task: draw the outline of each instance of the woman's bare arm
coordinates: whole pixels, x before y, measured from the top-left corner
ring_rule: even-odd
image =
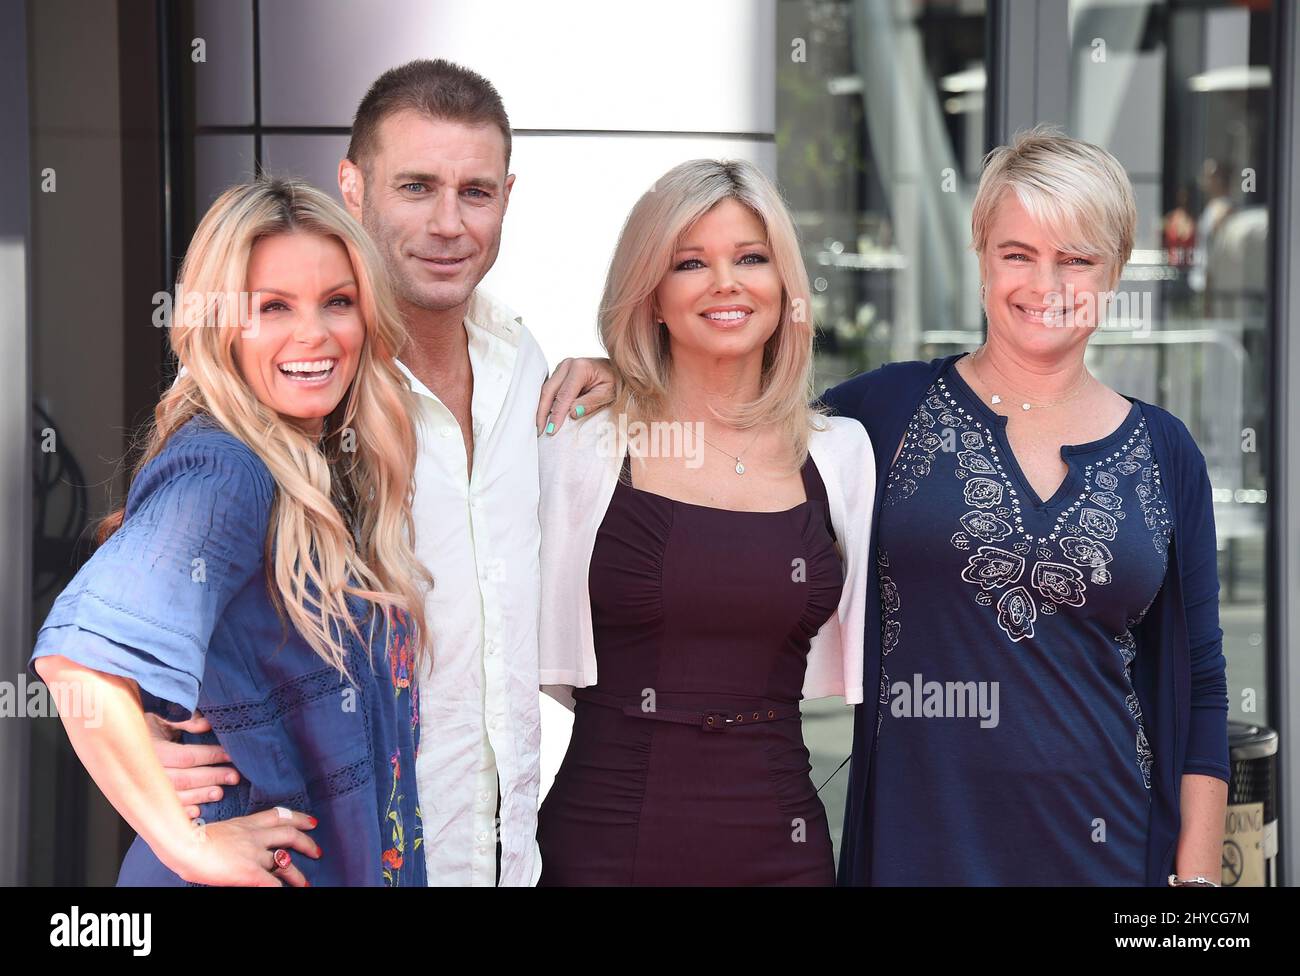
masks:
[[[1216,777],[1198,774],[1184,774],[1181,779],[1180,801],[1181,813],[1181,825],[1175,861],[1175,871],[1180,878],[1202,876],[1217,883],[1222,871],[1222,856],[1227,798],[1227,783]]]
[[[37,658],[33,666],[43,681],[53,689],[78,689],[55,700],[82,705],[78,708],[60,708],[60,716],[78,757],[107,799],[148,845],[163,864],[187,881],[235,885],[280,884],[268,849],[276,847],[291,848],[317,858],[320,850],[302,830],[316,826],[308,815],[286,811],[287,817],[274,811],[202,826],[192,824],[172,783],[158,759],[145,719],[137,684],[129,679],[93,670],[58,654]],[[296,868],[280,875],[292,884],[305,882]]]
[[[137,684],[130,679],[95,671],[65,657],[54,655],[35,659],[34,668],[48,687],[81,687],[80,702],[87,705],[74,715],[63,709],[59,712],[76,754],[107,799],[170,868],[170,857],[196,830],[185,813],[177,793],[158,760],[145,720]]]

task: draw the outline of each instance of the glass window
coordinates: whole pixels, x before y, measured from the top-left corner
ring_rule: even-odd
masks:
[[[190,28],[178,67],[187,75],[193,86],[193,122],[199,126],[247,126],[255,123],[253,46],[251,42],[253,27],[253,5],[250,0],[194,0],[189,10]]]
[[[979,0],[893,4],[867,0],[779,0],[778,9],[777,176],[796,219],[813,288],[814,313],[818,328],[816,365],[818,390],[889,361],[931,358],[978,345],[983,339],[977,263],[969,246],[970,209],[984,151],[985,3]],[[805,735],[837,848],[847,786],[847,770],[837,770],[851,749],[852,711],[828,701],[810,703],[804,710]]]
[[[267,172],[278,177],[294,177],[303,179],[337,198],[339,197],[337,173],[339,162],[346,154],[350,136],[331,134],[277,134],[263,136],[264,153],[262,163]]]
[[[1124,3],[1071,0],[1070,133],[1108,148],[1126,165],[1137,191],[1139,222],[1136,249],[1121,282],[1115,307],[1126,310],[1089,341],[1089,365],[1115,389],[1161,404],[1186,423],[1206,457],[1214,493],[1221,584],[1220,607],[1233,717],[1258,722],[1266,715],[1266,550],[1271,339],[1270,312],[1269,210],[1272,202],[1268,136],[1272,107],[1271,57],[1275,15],[1270,2],[1132,0]]]
[[[201,217],[222,192],[233,184],[252,179],[256,171],[255,142],[253,135],[237,134],[215,134],[194,136],[194,164],[193,169],[195,221]]]

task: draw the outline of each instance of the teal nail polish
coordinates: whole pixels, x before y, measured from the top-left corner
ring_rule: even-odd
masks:
[[[575,406],[574,410],[576,418],[581,418],[585,413],[585,406],[579,404]]]
[[[554,422],[548,422],[547,427],[546,425],[545,433],[549,434],[553,434],[555,430],[555,426]]]

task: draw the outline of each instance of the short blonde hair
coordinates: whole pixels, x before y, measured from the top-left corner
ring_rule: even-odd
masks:
[[[775,269],[782,284],[782,310],[776,329],[764,348],[759,397],[721,419],[743,428],[776,422],[789,433],[792,461],[803,464],[813,414],[808,405],[813,393],[813,333],[809,283],[794,224],[777,188],[755,165],[743,160],[696,159],[679,164],[662,176],[635,204],[623,228],[610,265],[599,313],[599,332],[617,376],[616,413],[625,412],[640,420],[660,419],[665,411],[671,368],[669,338],[654,314],[654,293],[669,270],[681,236],[722,200],[734,199],[752,211],[764,225]]]
[[[1096,145],[1070,138],[1049,126],[1038,126],[1018,134],[1009,146],[998,147],[987,155],[972,211],[972,248],[983,256],[996,210],[1008,190],[1015,192],[1025,210],[1046,229],[1058,248],[1102,258],[1110,265],[1112,285],[1131,256],[1136,233],[1137,211],[1133,187],[1124,168],[1112,154]]]

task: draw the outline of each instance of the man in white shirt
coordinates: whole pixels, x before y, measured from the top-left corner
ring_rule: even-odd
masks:
[[[535,837],[539,781],[538,616],[540,595],[537,436],[550,408],[562,414],[609,401],[608,383],[582,363],[564,364],[542,393],[548,372],[543,352],[517,316],[476,288],[498,255],[502,225],[515,175],[509,174],[510,125],[496,90],[479,75],[444,61],[415,61],[383,73],[358,106],[347,158],[339,162],[338,179],[343,200],[378,245],[393,281],[410,340],[399,363],[419,401],[420,441],[414,504],[417,552],[435,579],[426,607],[433,664],[420,679],[420,750],[416,768],[429,883],[440,885],[532,885],[542,872]],[[158,750],[191,814],[236,772],[225,766],[219,749],[163,743]],[[580,385],[594,381],[587,401],[575,400]],[[178,726],[188,731],[206,731],[202,718]]]
[[[479,885],[496,883],[498,777],[501,791],[501,884],[529,885],[541,872],[534,839],[539,778],[540,725],[537,686],[537,618],[540,592],[536,404],[548,370],[541,349],[515,316],[475,289],[496,259],[513,176],[508,174],[510,127],[497,93],[484,79],[446,62],[417,61],[388,71],[373,84],[357,110],[348,154],[337,170],[343,200],[380,248],[394,285],[410,339],[401,363],[419,400],[420,442],[414,507],[417,553],[435,578],[427,606],[433,667],[420,686],[421,738],[417,770],[430,883]]]

